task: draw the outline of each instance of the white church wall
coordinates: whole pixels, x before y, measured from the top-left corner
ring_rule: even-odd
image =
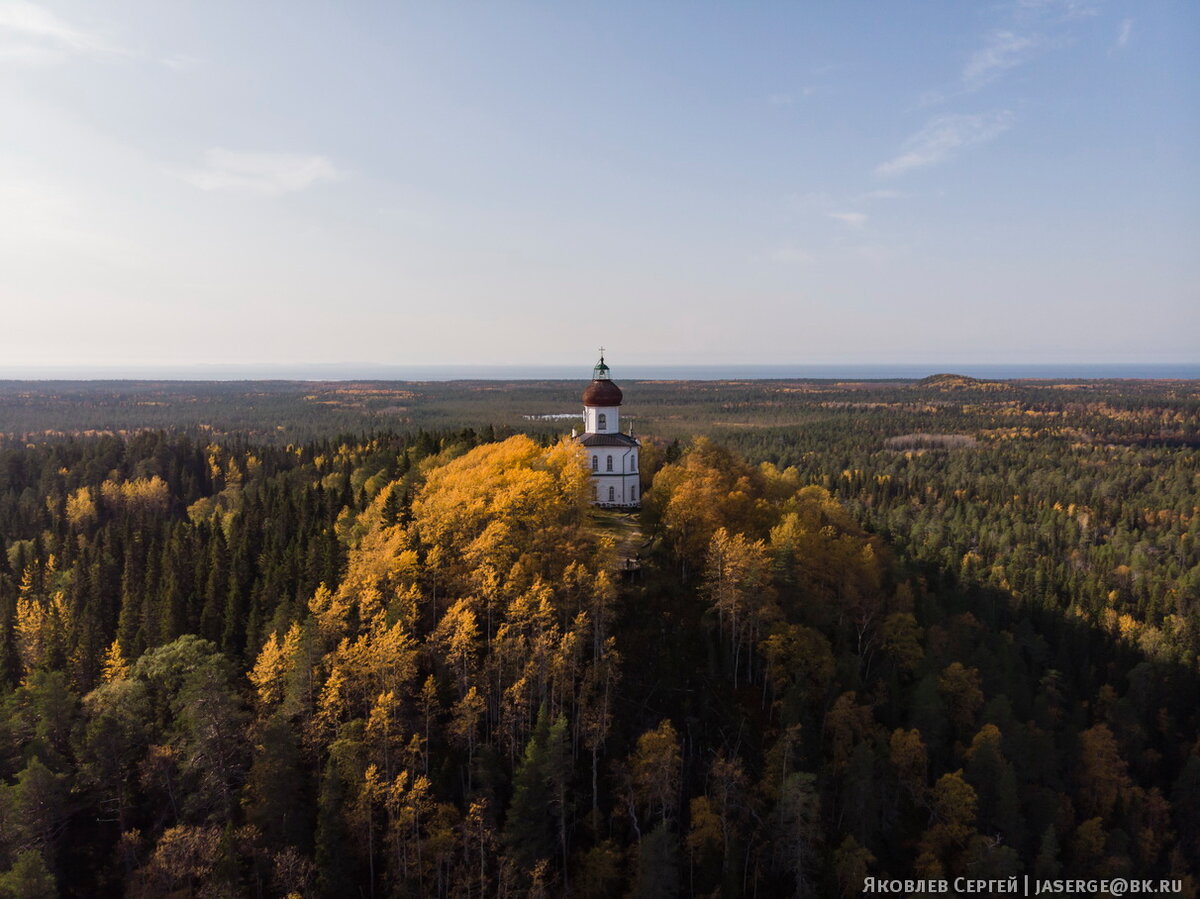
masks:
[[[619,419],[619,407],[615,406],[607,407],[597,407],[585,406],[585,431],[589,433],[619,433],[620,428]],[[600,415],[604,415],[604,426],[600,425]]]
[[[640,503],[640,483],[638,477],[630,475],[610,475],[601,474],[592,476],[593,501],[603,505],[608,504],[628,506]]]
[[[627,474],[639,472],[638,447],[628,447],[630,448],[597,446],[585,448],[587,463],[594,474]]]

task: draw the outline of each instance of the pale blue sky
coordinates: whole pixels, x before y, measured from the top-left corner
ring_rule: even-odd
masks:
[[[373,362],[389,364],[589,362],[599,342],[624,363],[1031,362],[1200,361],[1200,3],[1039,0],[987,3],[583,3],[33,2],[0,0],[0,362],[6,366]]]

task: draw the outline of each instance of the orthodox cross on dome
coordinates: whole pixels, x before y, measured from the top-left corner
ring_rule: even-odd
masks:
[[[594,367],[593,376],[593,380],[609,380],[609,369],[604,360],[604,347],[599,347],[600,357],[598,364]]]

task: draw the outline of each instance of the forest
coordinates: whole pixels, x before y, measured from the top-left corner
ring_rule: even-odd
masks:
[[[645,507],[637,517],[591,510],[588,471],[554,415],[574,411],[578,384],[3,384],[0,397],[0,896],[858,896],[865,877],[1170,877],[1195,897],[1200,831],[1200,386],[1194,382],[981,382],[944,375],[921,382],[689,382],[627,385],[627,402],[642,441]]]

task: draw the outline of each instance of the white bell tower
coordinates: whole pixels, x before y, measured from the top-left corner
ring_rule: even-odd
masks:
[[[620,407],[623,401],[623,392],[611,379],[601,348],[599,361],[593,369],[593,379],[583,393],[585,432],[577,438],[585,449],[592,476],[594,503],[600,506],[622,508],[639,508],[641,502],[639,456],[640,442],[630,434],[620,433]]]

